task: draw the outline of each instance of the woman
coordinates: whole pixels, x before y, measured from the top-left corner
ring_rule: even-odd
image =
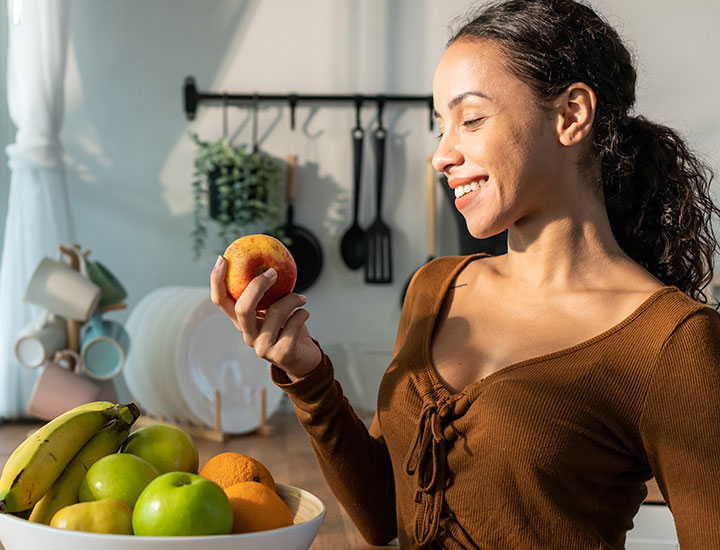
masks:
[[[271,376],[291,397],[331,487],[368,541],[381,544],[398,537],[401,548],[594,550],[622,548],[633,517],[646,495],[645,482],[654,476],[672,510],[682,550],[720,547],[720,314],[706,306],[702,287],[711,279],[715,241],[709,217],[717,212],[708,195],[711,173],[671,130],[630,114],[635,98],[635,74],[630,55],[613,29],[588,7],[571,0],[509,0],[486,7],[455,34],[436,70],[432,91],[441,134],[433,164],[456,190],[456,204],[474,237],[490,237],[508,228],[508,254],[439,258],[418,271],[411,283],[400,320],[394,357],[381,383],[376,416],[369,432],[353,413],[333,378],[331,362],[306,330],[305,298],[291,293],[257,317],[253,308],[275,279],[272,271],[256,278],[235,304],[224,288],[225,264],[220,258],[212,274],[212,299],[231,319],[260,356],[273,363]]]

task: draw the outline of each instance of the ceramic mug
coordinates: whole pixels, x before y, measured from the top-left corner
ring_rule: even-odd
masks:
[[[99,307],[117,304],[121,302],[127,298],[127,292],[120,282],[101,262],[97,261],[86,260],[86,268],[88,276],[101,290],[101,298],[99,303]]]
[[[108,380],[118,375],[124,364],[129,349],[130,339],[122,324],[109,320],[104,320],[98,313],[91,318],[89,323],[83,328],[81,354],[81,373],[98,380]]]
[[[80,359],[73,350],[61,350],[55,354],[54,360],[46,362],[31,391],[27,411],[30,415],[45,420],[50,420],[67,411],[82,404],[98,400],[101,389],[99,385],[79,374]]]
[[[25,327],[16,341],[14,350],[17,359],[26,367],[34,368],[39,367],[51,358],[55,352],[65,347],[67,343],[66,323],[64,319],[55,316],[45,311],[41,317],[33,321]]]
[[[27,288],[24,300],[40,306],[57,315],[75,320],[87,321],[99,303],[101,296],[101,289],[87,277],[84,259],[80,254],[80,272],[76,271],[59,259],[43,258],[33,274]]]

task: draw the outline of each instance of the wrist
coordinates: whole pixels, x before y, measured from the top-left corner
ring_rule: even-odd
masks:
[[[286,371],[286,373],[291,382],[295,382],[307,376],[320,366],[322,362],[323,357],[323,353],[319,346],[317,342],[313,340],[315,345],[314,347],[313,360],[307,362],[313,366],[305,369],[295,370],[291,372]]]

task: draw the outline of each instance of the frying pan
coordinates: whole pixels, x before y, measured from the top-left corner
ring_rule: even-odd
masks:
[[[317,239],[310,231],[294,223],[295,173],[296,175],[297,155],[287,155],[286,195],[287,207],[285,224],[282,229],[292,242],[288,247],[296,263],[298,272],[297,279],[294,291],[299,292],[303,291],[311,286],[319,276],[323,263],[323,252]]]

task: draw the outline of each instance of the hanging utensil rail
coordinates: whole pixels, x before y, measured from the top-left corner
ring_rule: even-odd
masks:
[[[323,103],[346,102],[350,104],[365,103],[412,103],[424,105],[429,110],[429,127],[432,131],[434,127],[434,111],[432,95],[413,95],[391,94],[370,95],[362,94],[281,94],[244,94],[220,92],[202,92],[197,90],[195,78],[191,76],[187,76],[184,81],[184,111],[188,120],[194,120],[199,104],[203,102],[216,102],[220,104],[239,104],[243,103],[256,104],[260,102],[282,103],[287,102],[291,108],[291,129],[295,126],[294,108],[299,102],[308,103],[318,102]]]

